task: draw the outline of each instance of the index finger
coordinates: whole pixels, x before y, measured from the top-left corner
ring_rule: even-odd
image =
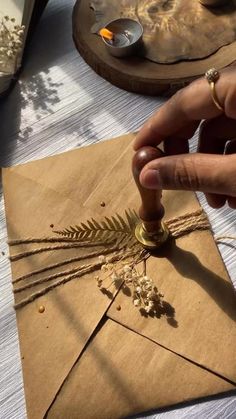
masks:
[[[203,119],[211,119],[223,113],[219,110],[218,110],[213,101],[210,92],[210,88],[206,79],[202,78],[195,81],[185,88],[179,91],[169,100],[146,122],[137,135],[134,144],[134,150],[137,150],[142,147],[148,145],[157,145],[167,138],[172,136],[178,132],[178,137],[184,138],[187,134],[187,139],[191,137],[194,133],[196,128],[196,121],[200,121]],[[224,81],[222,75],[216,83],[218,99],[223,104],[223,91]],[[183,131],[183,135],[181,135],[181,131]]]

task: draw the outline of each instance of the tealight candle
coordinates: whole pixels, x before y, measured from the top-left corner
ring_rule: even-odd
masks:
[[[99,32],[104,42],[109,53],[114,56],[119,58],[128,56],[133,55],[137,53],[141,43],[143,32],[143,28],[141,24],[137,21],[132,19],[126,18],[121,18],[113,21],[107,24],[105,28],[102,28]]]

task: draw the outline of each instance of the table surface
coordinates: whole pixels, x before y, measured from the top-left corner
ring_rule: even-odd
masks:
[[[1,136],[0,147],[0,166],[13,165],[56,154],[75,148],[138,130],[143,123],[166,99],[155,97],[147,97],[123,91],[111,85],[92,71],[78,54],[73,44],[71,33],[71,16],[74,0],[51,0],[48,5],[38,26],[27,55],[24,69],[18,82],[8,97],[0,103]],[[13,302],[10,267],[8,257],[7,238],[3,197],[1,192],[0,209],[0,419],[24,419],[26,415],[19,346]],[[236,396],[228,395],[220,397],[151,413],[139,417],[158,418],[236,418]],[[200,202],[208,214],[215,233],[236,235],[235,212],[228,208],[217,210],[210,209],[206,204],[203,197],[199,194]],[[231,242],[231,246],[224,244],[218,245],[230,275],[236,287],[236,261],[235,246]],[[196,137],[192,142],[192,151],[196,144]]]

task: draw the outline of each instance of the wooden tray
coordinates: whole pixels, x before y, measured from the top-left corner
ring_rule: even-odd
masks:
[[[221,69],[231,64],[235,61],[236,51],[236,41],[230,44],[221,48],[209,57],[198,60],[187,61],[171,64],[160,64],[138,57],[133,57],[126,59],[120,59],[110,56],[100,38],[90,32],[95,20],[94,12],[90,9],[88,0],[77,0],[73,12],[73,36],[76,47],[86,62],[101,76],[113,84],[123,89],[134,92],[150,95],[154,95],[161,94],[171,88],[180,88],[194,79],[204,74],[207,69],[214,67]]]

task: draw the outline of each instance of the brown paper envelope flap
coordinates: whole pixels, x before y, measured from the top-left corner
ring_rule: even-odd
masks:
[[[77,419],[107,419],[118,418],[133,414],[190,400],[227,391],[235,388],[235,387],[211,373],[162,348],[149,340],[131,331],[111,320],[107,320],[105,324],[90,343],[88,347],[72,370],[56,398],[47,415],[48,419],[64,418]]]
[[[160,257],[150,258],[147,262],[147,273],[153,280],[161,293],[163,293],[166,304],[166,314],[155,318],[142,316],[137,308],[133,306],[132,299],[119,292],[108,312],[109,317],[196,363],[236,383],[236,367],[235,356],[236,334],[235,322],[236,318],[235,295],[234,289],[228,279],[222,263],[209,232],[195,232],[187,237],[179,239],[165,250]],[[121,311],[116,310],[117,305],[121,305]],[[203,251],[206,245],[207,252]]]
[[[73,280],[52,290],[24,307],[16,311],[22,359],[24,380],[28,417],[33,419],[42,418],[62,383],[94,330],[107,309],[111,301],[99,291],[94,280],[94,273]],[[89,211],[82,208],[71,201],[62,197],[54,191],[40,185],[33,181],[15,173],[14,170],[4,169],[3,175],[4,192],[9,239],[21,239],[27,237],[43,237],[51,235],[50,225],[53,221],[55,227],[65,227],[71,224],[75,224],[79,216],[79,221],[86,220]],[[38,254],[12,263],[13,280],[24,274],[56,262],[75,257],[80,251],[85,253],[87,249],[64,249]],[[60,278],[38,285],[16,294],[16,304],[49,284],[55,284]],[[76,268],[76,262],[67,265],[33,277],[15,284],[15,288],[62,270]],[[10,247],[11,254],[21,252],[32,248],[32,244]],[[40,315],[39,310],[40,305],[45,307],[45,312]],[[82,263],[90,263],[92,259],[86,260]],[[34,248],[43,245],[35,243]],[[111,287],[110,294],[115,291]]]
[[[5,202],[5,206],[7,214],[7,222],[11,219],[11,223],[8,222],[8,239],[28,237],[30,235],[35,235],[38,237],[52,236],[54,230],[66,227],[73,224],[86,220],[95,214],[88,209],[86,210],[82,206],[70,199],[62,196],[56,191],[47,186],[46,181],[43,185],[31,179],[27,176],[29,172],[19,174],[17,170],[19,166],[9,168],[2,169],[3,183],[3,187]],[[12,221],[18,230],[11,230]],[[33,207],[35,212],[31,212]],[[53,223],[53,229],[51,226]]]
[[[131,163],[134,153],[132,147],[129,145],[119,157],[114,156],[114,161],[112,166],[108,173],[105,172],[102,180],[98,179],[96,187],[84,202],[84,204],[88,209],[96,208],[96,212],[102,215],[110,216],[117,212],[121,213],[129,208],[138,210],[140,203],[140,197],[132,175],[131,167]],[[167,219],[188,213],[199,209],[199,204],[197,199],[192,192],[175,191],[174,200],[173,197],[173,191],[165,191],[163,195],[163,199],[162,201],[165,208],[165,218]],[[129,141],[129,137],[126,136],[122,139],[119,138],[108,142],[107,147],[114,142],[118,145],[122,141]],[[106,201],[106,208],[101,208],[98,204],[102,199]]]
[[[196,231],[167,246],[167,250],[159,253],[161,257],[149,258],[147,266],[147,272],[154,281],[167,302],[176,310],[175,318],[178,323],[176,328],[170,326],[172,319],[167,322],[165,317],[158,319],[147,319],[141,316],[138,309],[132,306],[132,300],[120,292],[109,309],[108,316],[136,331],[146,336],[201,365],[231,380],[236,383],[236,364],[235,360],[236,330],[235,324],[236,316],[236,303],[235,292],[210,231]],[[85,204],[90,209],[95,207],[95,203],[99,202],[106,193],[106,215],[109,216],[117,212],[121,213],[128,207],[138,209],[140,204],[140,199],[132,177],[129,163],[132,158],[132,149],[127,149],[126,154],[117,160],[109,174],[104,178]],[[162,200],[165,208],[165,220],[187,213],[191,213],[200,208],[198,201],[192,192],[170,191],[164,191]],[[121,305],[121,311],[116,310],[116,305]],[[104,209],[98,207],[98,212],[102,213]]]
[[[62,195],[82,204],[101,181],[105,175],[109,172],[119,156],[123,154],[127,147],[132,148],[132,141],[135,134],[129,134],[108,142],[104,141],[98,144],[93,145],[70,151],[54,156],[16,166],[10,169],[16,173],[23,175],[33,180],[42,185],[44,185]]]

